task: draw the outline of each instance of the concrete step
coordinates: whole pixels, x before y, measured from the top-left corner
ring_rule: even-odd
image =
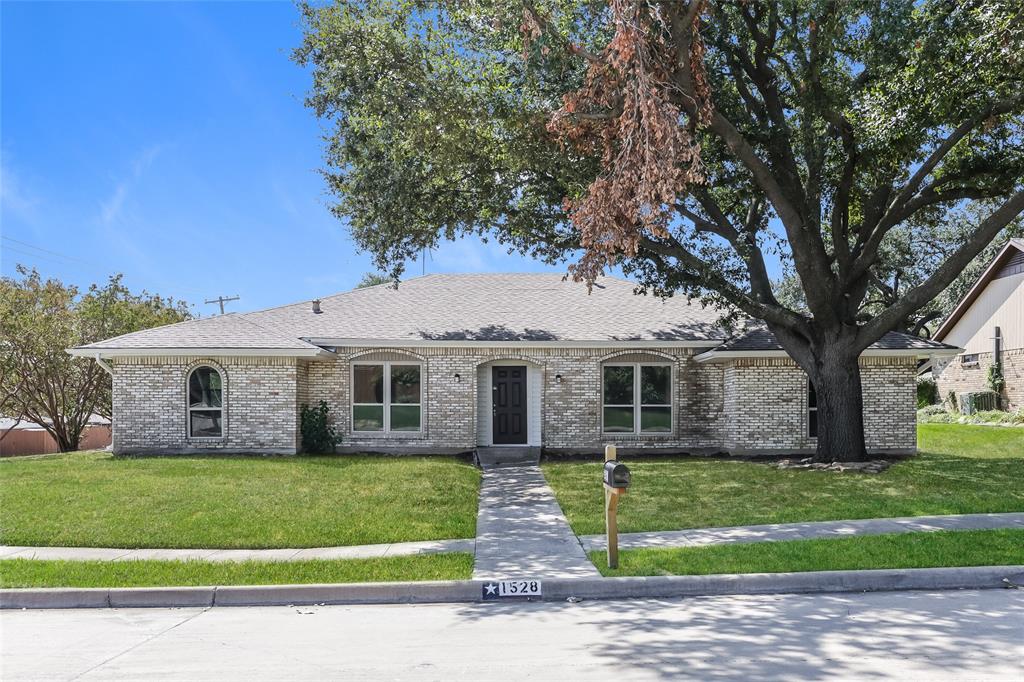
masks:
[[[486,469],[497,466],[512,464],[538,464],[541,451],[541,447],[523,446],[494,446],[490,447],[480,447],[476,449],[476,460],[481,467]]]

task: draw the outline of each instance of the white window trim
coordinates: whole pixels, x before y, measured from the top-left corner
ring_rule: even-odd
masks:
[[[816,390],[815,395],[816,398],[814,407],[810,405],[810,393],[813,385],[809,377],[807,377],[806,388],[807,425],[806,433],[809,439],[817,440],[817,432],[820,428],[820,423],[817,419],[818,413],[817,399]],[[815,412],[815,433],[811,434],[810,423],[810,413]]]
[[[675,387],[674,364],[670,362],[606,362],[601,364],[601,430],[603,435],[610,436],[638,436],[667,437],[672,435],[675,431],[675,406],[674,393]],[[634,402],[628,405],[610,404],[605,402],[604,387],[604,367],[633,367],[633,390]],[[640,385],[641,367],[669,367],[669,404],[656,404],[642,405]],[[632,431],[606,431],[604,421],[605,407],[632,407],[634,422]],[[668,407],[670,411],[670,428],[666,431],[645,431],[641,429],[641,413],[643,407]]]
[[[378,361],[367,360],[351,362],[350,375],[350,416],[353,434],[403,434],[412,436],[423,433],[423,397],[425,375],[423,362],[415,360],[398,360]],[[420,374],[419,403],[395,403],[402,406],[416,406],[420,408],[420,424],[418,430],[391,431],[391,369],[392,365],[405,366],[415,366],[419,368]],[[356,403],[355,398],[355,372],[357,366],[383,366],[383,403]],[[362,430],[356,429],[354,411],[357,406],[383,406],[383,428],[379,430]]]
[[[221,441],[226,438],[225,407],[227,390],[223,370],[213,365],[204,363],[197,365],[188,371],[185,381],[186,427],[187,438],[191,441],[206,441],[210,442]],[[221,406],[217,408],[205,406],[193,407],[190,403],[190,388],[191,378],[196,371],[204,368],[209,369],[217,373],[221,382]],[[192,413],[196,411],[214,411],[215,409],[221,413],[221,434],[216,436],[197,436],[192,433]]]

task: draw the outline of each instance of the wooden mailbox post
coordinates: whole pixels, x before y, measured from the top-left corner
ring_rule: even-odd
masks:
[[[626,487],[615,487],[604,481],[605,495],[606,528],[607,542],[607,562],[610,569],[618,568],[618,541],[617,510],[619,497],[626,492]],[[615,445],[606,445],[604,463],[616,461],[617,450]]]

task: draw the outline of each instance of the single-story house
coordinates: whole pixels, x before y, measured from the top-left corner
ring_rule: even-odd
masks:
[[[301,406],[326,401],[344,452],[459,453],[509,447],[532,454],[594,452],[611,442],[628,451],[713,453],[795,453],[813,451],[817,426],[815,400],[805,375],[765,330],[754,330],[730,338],[718,323],[719,312],[684,299],[636,295],[634,283],[609,277],[597,281],[592,291],[557,274],[438,274],[341,293],[318,300],[242,314],[229,314],[142,331],[68,350],[74,355],[99,361],[113,374],[114,451],[118,453],[180,453],[200,451],[294,453],[301,448]],[[907,453],[915,451],[915,369],[921,358],[954,353],[959,349],[905,335],[890,334],[862,354],[867,443],[874,453]]]
[[[962,347],[962,352],[956,356],[937,358],[931,368],[942,400],[950,393],[977,392],[991,390],[988,378],[990,368],[995,362],[1001,366],[1005,384],[1002,396],[1004,408],[1012,410],[1024,407],[1024,239],[1011,239],[1000,251],[953,311],[938,328],[933,338],[937,341]]]

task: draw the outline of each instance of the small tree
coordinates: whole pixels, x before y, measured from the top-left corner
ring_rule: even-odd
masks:
[[[364,288],[390,283],[394,280],[393,279],[383,274],[375,272],[369,272],[364,274],[360,281],[357,284],[355,288]]]
[[[111,378],[96,362],[77,360],[66,353],[68,348],[151,327],[181,321],[191,316],[185,303],[147,293],[133,294],[123,285],[121,275],[112,276],[104,286],[92,285],[86,294],[80,295],[77,287],[52,279],[43,280],[37,272],[18,265],[19,279],[5,277],[0,280],[0,346],[3,350],[3,396],[10,404],[5,409],[11,414],[25,418],[44,428],[54,439],[62,452],[75,450],[89,418],[95,413],[110,417],[111,411]]]

